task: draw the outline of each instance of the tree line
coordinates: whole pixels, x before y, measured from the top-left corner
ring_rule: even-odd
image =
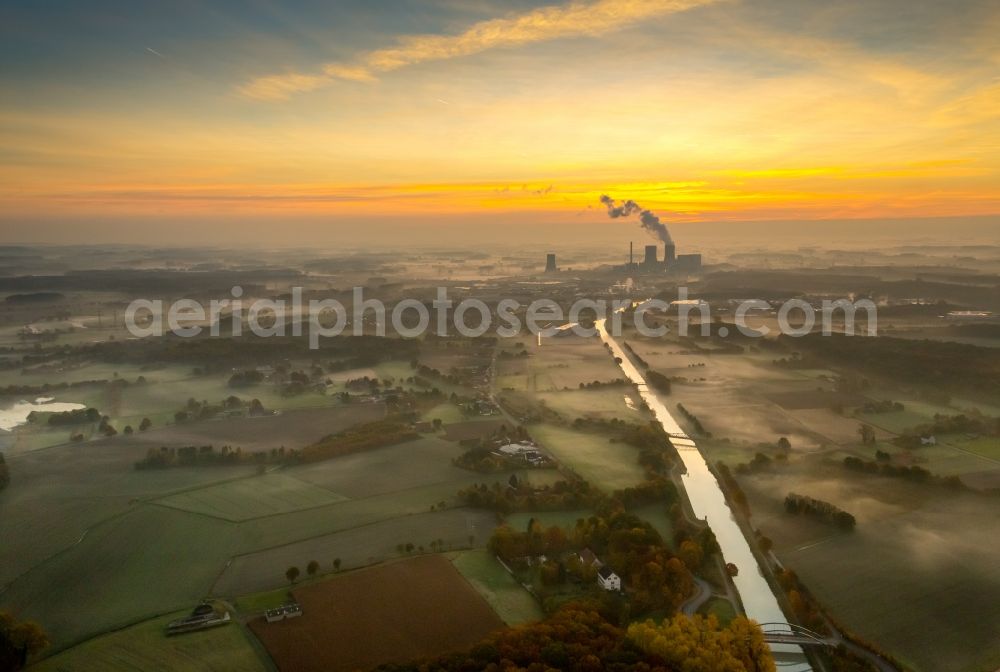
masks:
[[[853,530],[856,524],[856,520],[854,516],[831,503],[803,495],[789,493],[784,500],[785,511],[791,514],[810,516],[834,525],[843,530]]]
[[[852,456],[844,457],[843,466],[850,471],[902,479],[915,483],[924,483],[940,485],[956,489],[962,489],[966,487],[958,476],[936,476],[926,469],[916,466],[893,465],[884,458],[892,458],[886,453],[879,451],[878,459],[872,461]]]
[[[740,616],[724,627],[712,616],[706,618],[677,615],[658,624],[652,621],[622,627],[605,604],[592,600],[570,602],[541,622],[502,629],[466,651],[449,654],[428,660],[380,666],[380,672],[466,672],[486,670],[493,672],[503,669],[524,670],[575,670],[583,672],[775,672],[775,663],[758,625]]]

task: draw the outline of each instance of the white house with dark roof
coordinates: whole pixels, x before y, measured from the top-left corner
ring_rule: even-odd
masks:
[[[613,591],[617,592],[621,590],[621,578],[608,567],[604,565],[598,572],[597,579],[602,588],[608,591]]]

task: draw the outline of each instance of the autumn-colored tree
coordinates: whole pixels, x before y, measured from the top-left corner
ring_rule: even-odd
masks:
[[[659,624],[651,620],[630,625],[627,632],[629,640],[646,653],[662,659],[669,665],[688,672],[775,672],[775,664],[769,648],[758,625],[742,616],[735,618],[727,628],[722,628],[713,614],[707,617],[697,615],[692,618],[679,614]]]
[[[31,621],[19,622],[10,614],[6,612],[0,612],[0,670],[13,671],[24,669],[29,658],[49,646],[49,641],[45,633],[37,623]]]
[[[703,554],[701,546],[693,540],[687,540],[681,543],[679,551],[679,556],[689,570],[693,571],[697,569],[701,566],[703,559]]]

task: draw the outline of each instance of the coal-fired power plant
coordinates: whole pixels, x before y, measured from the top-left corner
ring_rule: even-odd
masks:
[[[612,267],[614,271],[632,274],[679,273],[699,273],[702,266],[702,254],[677,254],[676,246],[666,225],[657,215],[632,200],[618,201],[606,195],[601,195],[600,201],[607,211],[608,216],[613,219],[637,217],[639,225],[647,234],[655,238],[663,244],[663,256],[662,261],[658,259],[659,247],[655,244],[645,245],[643,260],[639,263],[633,255],[633,243],[630,241],[627,261],[624,265]],[[558,272],[555,253],[549,253],[546,257],[545,273]]]

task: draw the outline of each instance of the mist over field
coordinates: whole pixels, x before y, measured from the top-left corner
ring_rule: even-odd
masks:
[[[0,11],[0,672],[355,672],[602,670],[613,672],[986,672],[1000,667],[1000,179],[996,2],[872,0],[820,4],[778,0],[532,0],[237,3],[13,2]]]

